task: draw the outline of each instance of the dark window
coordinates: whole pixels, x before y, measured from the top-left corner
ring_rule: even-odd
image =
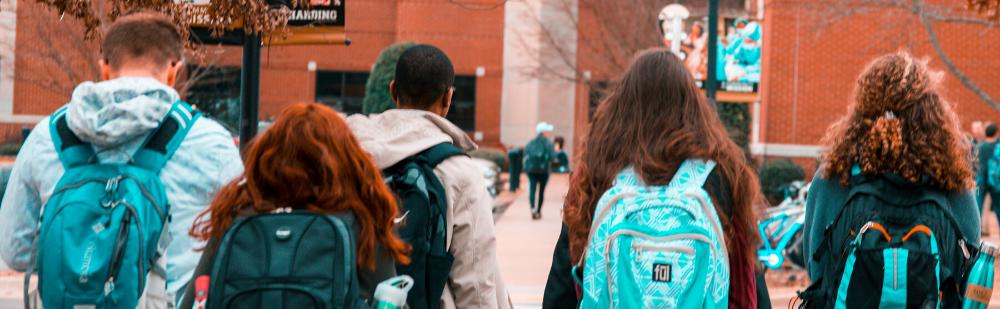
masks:
[[[595,112],[600,103],[606,95],[609,88],[609,81],[597,81],[590,84],[589,98],[588,107],[589,105],[588,116],[588,121],[592,121]]]
[[[349,115],[362,112],[362,103],[365,93],[365,85],[369,76],[368,72],[350,72],[328,71],[317,72],[316,83],[316,101],[321,102],[332,107],[338,111]]]
[[[186,99],[189,103],[195,105],[205,115],[217,120],[235,135],[239,126],[240,110],[241,71],[239,67],[203,67],[192,65],[187,67],[188,75],[186,82],[191,84],[181,88],[187,88]]]
[[[452,99],[452,103],[447,118],[449,120],[463,130],[468,132],[475,131],[476,93],[476,76],[456,76],[454,85],[455,91]]]

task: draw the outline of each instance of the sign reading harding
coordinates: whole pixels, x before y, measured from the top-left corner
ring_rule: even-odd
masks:
[[[292,11],[287,25],[294,27],[299,26],[344,26],[345,22],[344,5],[343,0],[310,0],[310,8],[297,8]]]
[[[300,45],[323,44],[349,44],[345,32],[345,0],[310,0],[308,9],[304,7],[292,9],[287,25],[290,31],[287,36],[265,38],[264,42],[268,45]],[[192,27],[196,34],[203,33],[204,37],[199,36],[200,42],[216,42],[227,44],[240,45],[242,34],[236,34],[236,39],[226,37],[232,37],[234,32],[228,32],[220,39],[209,37],[207,28],[210,22],[207,11],[209,0],[198,0],[189,2],[193,4]],[[242,20],[226,21],[230,30],[241,28]],[[268,0],[268,3],[273,5],[288,2],[281,0]]]

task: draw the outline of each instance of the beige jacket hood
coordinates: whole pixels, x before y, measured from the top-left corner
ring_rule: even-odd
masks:
[[[442,308],[511,308],[512,306],[500,275],[496,252],[496,240],[492,212],[493,200],[487,192],[481,168],[469,157],[457,156],[445,160],[433,170],[444,187],[448,202],[447,223],[448,252],[455,258],[446,288],[442,297]],[[450,142],[466,152],[478,147],[462,130],[444,118],[432,113],[416,110],[396,109],[372,116],[356,115],[347,118],[347,122],[362,146],[372,157],[379,168],[383,169],[441,143]]]
[[[368,116],[357,114],[347,118],[348,123],[362,147],[370,153],[379,168],[387,168],[401,161],[406,158],[444,142],[451,142],[464,151],[475,150],[478,146],[469,138],[465,132],[446,119],[433,113],[418,110],[394,109],[380,114]]]

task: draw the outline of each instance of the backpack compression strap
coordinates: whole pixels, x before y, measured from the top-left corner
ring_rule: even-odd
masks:
[[[173,105],[157,129],[146,141],[132,158],[136,165],[158,173],[174,153],[179,147],[190,130],[201,115],[185,102],[177,101]]]
[[[55,112],[50,118],[50,134],[59,158],[65,169],[76,167],[87,164],[90,160],[94,158],[95,153],[92,146],[88,143],[83,141],[69,128],[66,115],[69,106],[64,106]]]

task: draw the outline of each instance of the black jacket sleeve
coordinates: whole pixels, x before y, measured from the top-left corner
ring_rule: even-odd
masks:
[[[544,292],[542,309],[554,309],[577,308],[580,301],[577,296],[576,287],[573,276],[571,273],[574,262],[570,258],[569,252],[568,229],[566,225],[563,224],[559,238],[554,249],[551,267]]]

